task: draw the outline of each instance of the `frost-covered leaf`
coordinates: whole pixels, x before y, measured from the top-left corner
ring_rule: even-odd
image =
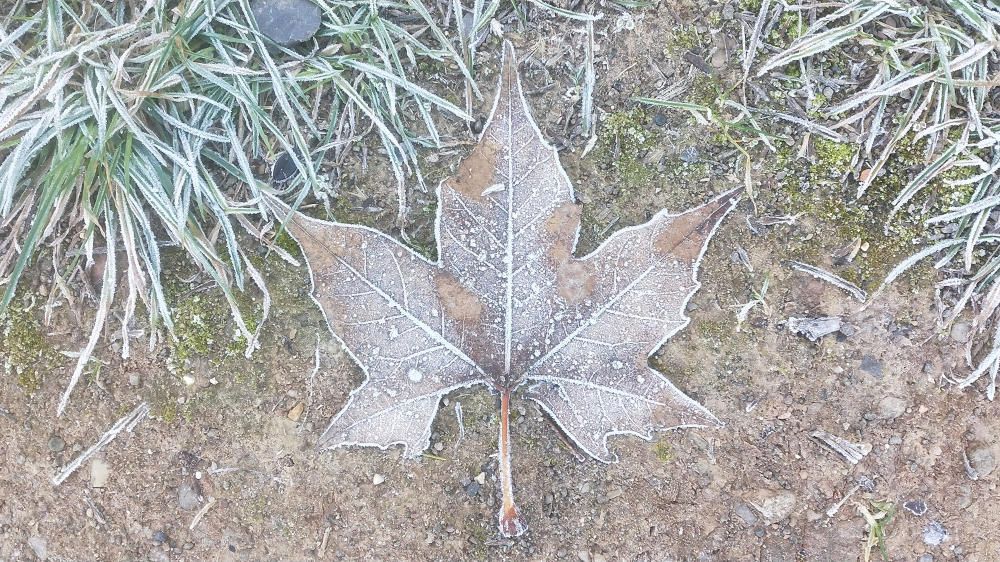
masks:
[[[332,330],[367,376],[321,437],[321,447],[403,444],[407,456],[417,456],[429,446],[431,426],[441,397],[457,388],[483,384],[501,396],[500,469],[503,498],[499,524],[504,535],[518,535],[526,528],[513,502],[508,417],[511,393],[522,386],[580,448],[599,461],[615,460],[606,443],[610,435],[630,433],[649,439],[653,430],[718,424],[716,418],[648,365],[648,358],[664,341],[688,324],[684,306],[698,287],[697,265],[717,225],[735,204],[739,193],[733,190],[682,214],[659,213],[645,224],[619,231],[587,257],[574,256],[581,211],[554,149],[546,143],[531,117],[520,86],[513,47],[506,45],[500,83],[490,118],[475,149],[460,165],[456,176],[440,183],[437,224],[438,262],[432,263],[384,233],[365,227],[331,223],[294,214],[287,229],[299,241],[313,276],[314,294]]]

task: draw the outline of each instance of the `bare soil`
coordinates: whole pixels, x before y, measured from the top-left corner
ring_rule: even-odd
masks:
[[[399,450],[350,449],[316,453],[314,443],[362,375],[332,339],[308,295],[307,273],[272,256],[262,260],[276,301],[259,350],[247,361],[231,344],[232,326],[210,313],[220,300],[180,268],[173,275],[184,307],[198,297],[205,306],[187,342],[160,344],[150,351],[137,339],[131,359],[121,360],[110,337],[61,418],[53,415],[71,369],[71,358],[46,352],[35,385],[14,374],[0,378],[0,560],[102,560],[577,560],[862,561],[869,532],[858,506],[875,511],[872,502],[888,501],[897,513],[885,527],[888,560],[1000,560],[1000,510],[995,509],[1000,416],[979,387],[959,392],[948,381],[965,373],[964,346],[938,330],[931,275],[916,275],[888,289],[866,307],[827,283],[789,269],[785,261],[798,258],[832,268],[830,254],[852,241],[830,233],[824,218],[807,214],[794,224],[756,226],[754,208],[745,200],[720,229],[701,268],[703,285],[688,310],[693,322],[654,356],[653,364],[726,423],[722,429],[668,432],[651,442],[628,436],[611,440],[621,462],[608,465],[580,459],[533,403],[514,397],[514,465],[518,501],[531,529],[516,541],[497,537],[496,449],[498,409],[486,389],[455,392],[441,407],[428,453],[418,461],[402,460]],[[639,123],[654,139],[639,150],[640,182],[624,183],[620,147],[607,141],[609,117],[632,107],[634,95],[654,96],[689,76],[725,87],[741,75],[737,20],[749,13],[738,3],[726,19],[722,3],[671,2],[621,18],[612,9],[598,27],[596,107],[605,115],[596,148],[584,158],[575,78],[584,61],[582,24],[535,12],[526,29],[508,20],[509,37],[520,50],[529,98],[543,132],[555,143],[586,210],[580,251],[589,250],[615,229],[643,221],[661,208],[681,209],[741,183],[734,150],[683,114],[650,112]],[[91,461],[58,487],[51,478],[142,400],[150,403],[151,415],[105,448],[97,458],[109,469],[106,481]],[[764,157],[754,169],[759,214],[783,214],[793,198],[775,175],[804,172],[814,164],[804,159],[781,171]],[[41,330],[45,345],[56,352],[78,350],[88,321],[63,306]],[[815,343],[786,330],[788,317],[842,316],[850,326]],[[855,467],[810,437],[818,429],[872,449]],[[493,38],[480,49],[483,88],[488,91],[500,52]],[[369,181],[355,190],[393,210],[394,185]],[[767,277],[766,300],[738,327],[734,306],[749,301]],[[456,170],[464,144],[437,158],[438,176]],[[420,244],[430,237],[427,215],[417,212],[407,227]],[[391,231],[396,218],[383,213],[367,221]],[[743,247],[753,271],[732,257]],[[433,196],[413,191],[414,209]],[[694,148],[701,155],[694,164],[680,158]],[[42,315],[37,306],[28,315],[36,324]],[[0,333],[0,352],[13,349]],[[476,105],[488,112],[490,93]]]

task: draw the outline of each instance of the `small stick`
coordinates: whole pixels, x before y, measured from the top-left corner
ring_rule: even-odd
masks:
[[[207,503],[197,512],[192,521],[189,527],[189,530],[194,530],[194,529],[205,515],[217,502],[217,501],[214,497],[210,497]]]
[[[834,274],[811,265],[793,261],[788,263],[792,269],[806,273],[816,278],[827,282],[847,292],[862,303],[866,302],[868,298],[868,294],[858,286]]]
[[[834,517],[839,510],[846,502],[860,487],[860,483],[853,488],[838,502],[832,506],[826,511],[826,515],[831,518]]]
[[[134,428],[149,412],[149,407],[146,402],[142,402],[131,412],[119,420],[93,445],[70,463],[52,480],[54,486],[58,486],[77,470],[81,465],[117,437],[122,431],[131,432]]]

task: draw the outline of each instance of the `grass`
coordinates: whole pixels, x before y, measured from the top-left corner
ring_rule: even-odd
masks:
[[[796,79],[808,94],[807,107],[820,107],[805,122],[811,132],[838,141],[854,139],[853,165],[857,199],[862,202],[892,159],[918,145],[923,147],[918,168],[892,197],[886,228],[895,216],[912,211],[918,195],[926,195],[930,186],[943,184],[949,190],[971,194],[963,201],[926,221],[945,237],[906,259],[888,275],[888,284],[922,259],[937,256],[935,267],[944,274],[937,287],[947,308],[942,314],[942,330],[975,305],[979,309],[972,320],[980,337],[973,341],[988,340],[987,351],[974,359],[971,341],[967,358],[972,372],[957,384],[966,388],[988,373],[987,397],[994,399],[1000,355],[1000,244],[989,228],[990,218],[1000,203],[1000,125],[994,92],[1000,81],[1000,7],[970,0],[890,1],[858,0],[848,2],[788,4],[763,1],[743,65],[748,76],[756,59],[762,22],[790,12],[803,19],[816,7],[818,16],[784,49],[758,65],[756,77],[783,72],[782,79]],[[824,65],[831,60],[842,71],[851,67],[855,85],[841,99],[819,100],[819,84],[842,76],[823,76]]]
[[[318,167],[325,157],[368,134],[378,138],[399,182],[399,215],[406,217],[405,178],[421,179],[415,164],[418,146],[435,146],[440,142],[433,111],[467,119],[466,110],[412,82],[407,75],[419,64],[456,68],[469,81],[471,95],[478,95],[466,62],[420,0],[378,3],[363,1],[322,2],[323,26],[312,42],[295,49],[279,48],[256,30],[247,0],[171,2],[49,0],[39,3],[16,2],[0,24],[0,315],[8,308],[28,266],[45,256],[43,276],[53,279],[51,296],[80,304],[78,287],[91,286],[97,304],[90,333],[58,408],[61,414],[114,310],[127,357],[137,312],[144,307],[151,332],[161,325],[173,331],[171,308],[162,285],[163,251],[178,249],[221,287],[250,354],[258,335],[240,311],[235,293],[255,286],[267,296],[262,277],[247,258],[238,233],[266,209],[258,201],[267,188],[254,166],[284,152],[291,154],[302,178],[273,193],[298,203],[311,194],[323,198],[333,189]],[[488,19],[489,7],[477,1],[477,17]]]

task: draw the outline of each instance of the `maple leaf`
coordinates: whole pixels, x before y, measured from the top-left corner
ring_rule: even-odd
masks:
[[[511,392],[527,384],[527,396],[546,411],[572,441],[593,458],[607,462],[615,460],[607,445],[608,436],[627,433],[650,439],[654,430],[719,424],[717,419],[647,364],[649,356],[689,322],[684,306],[698,287],[697,266],[718,224],[737,202],[738,189],[682,214],[659,213],[645,224],[620,230],[587,257],[575,257],[581,210],[555,150],[545,142],[528,109],[519,80],[513,47],[506,42],[500,81],[492,112],[474,151],[460,164],[457,175],[439,184],[436,228],[439,261],[431,262],[388,235],[367,227],[321,221],[294,212],[287,220],[287,230],[296,238],[310,267],[314,294],[332,331],[367,376],[321,436],[320,449],[351,445],[386,447],[402,443],[405,456],[416,457],[429,446],[432,425],[441,397],[457,388],[483,384],[500,395],[499,462],[502,498],[499,520],[503,535],[518,536],[527,528],[513,500],[509,415]]]

